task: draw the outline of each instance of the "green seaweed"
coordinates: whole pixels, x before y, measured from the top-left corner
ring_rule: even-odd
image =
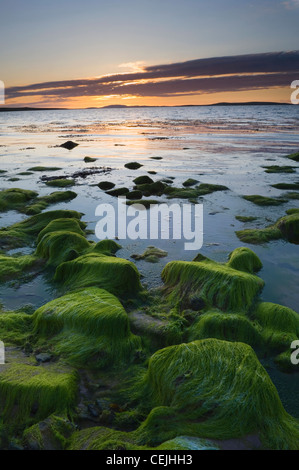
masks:
[[[291,309],[280,305],[268,302],[260,302],[253,315],[256,320],[263,329],[262,334],[268,347],[277,352],[282,352],[289,348],[293,340],[299,339],[299,317],[297,313]]]
[[[142,194],[147,197],[154,195],[156,195],[161,196],[164,192],[166,186],[163,182],[159,181],[154,182],[146,184],[140,184],[135,186],[134,189],[138,191]],[[140,199],[140,197],[136,197],[135,199]]]
[[[294,189],[295,190],[299,190],[299,183],[277,183],[279,184],[270,185],[273,187],[277,189],[284,190],[290,190]]]
[[[229,267],[252,274],[257,272],[261,270],[263,265],[259,258],[253,251],[248,248],[244,247],[239,247],[229,254],[229,260],[227,264]]]
[[[274,224],[262,229],[249,229],[238,231],[237,230],[236,234],[241,241],[246,243],[255,244],[259,244],[266,243],[273,240],[283,239],[287,240],[292,243],[299,243],[299,212],[295,209],[290,209],[287,211],[287,215],[281,218]]]
[[[56,187],[67,187],[75,185],[75,180],[71,178],[70,179],[66,179],[63,178],[59,179],[50,180],[45,183],[47,186]]]
[[[161,249],[157,248],[153,246],[149,246],[141,255],[139,254],[132,254],[131,257],[132,258],[136,260],[144,260],[148,262],[155,262],[159,261],[159,259],[167,256],[168,254],[167,252]]]
[[[140,205],[144,206],[145,209],[148,209],[153,205],[159,204],[159,201],[151,199],[140,199],[138,200],[130,200],[126,201],[126,204],[129,205]]]
[[[239,215],[235,216],[236,220],[238,220],[238,221],[246,223],[247,222],[251,222],[257,220],[257,217],[251,216],[237,216]]]
[[[33,216],[6,228],[0,229],[0,239],[2,247],[7,248],[13,248],[25,246],[32,243],[37,235],[53,220],[64,218],[80,219],[82,214],[71,210],[55,210],[41,213]]]
[[[183,186],[186,187],[188,187],[196,185],[198,182],[199,181],[192,178],[187,179],[184,183],[183,181]]]
[[[105,191],[113,189],[115,186],[115,184],[109,181],[101,181],[98,185],[98,186],[100,189]]]
[[[21,189],[17,188],[11,188],[13,189],[8,189],[0,191],[0,212],[4,212],[10,210],[23,210],[24,206],[29,203],[28,202],[37,197],[38,193],[34,191]]]
[[[82,255],[72,261],[65,262],[58,266],[55,273],[54,280],[60,283],[69,289],[77,289],[89,286],[95,286],[103,288],[114,294],[122,297],[126,297],[132,295],[136,295],[141,290],[140,277],[139,273],[136,267],[132,262],[100,253],[93,252]]]
[[[146,175],[142,175],[144,176],[140,176],[134,179],[133,181],[135,184],[136,185],[151,184],[155,182],[151,179],[151,178]]]
[[[285,156],[287,157],[285,158],[288,158],[294,161],[299,162],[299,152],[295,153]]]
[[[6,282],[11,279],[15,279],[20,278],[30,271],[40,266],[40,262],[35,257],[30,255],[18,256],[8,256],[0,254],[0,283]]]
[[[207,195],[217,191],[221,191],[228,190],[227,186],[206,183],[202,183],[195,187],[191,188],[187,187],[188,188],[178,188],[167,186],[164,191],[168,198],[177,198],[196,199],[201,196]]]
[[[22,441],[24,448],[30,450],[64,450],[68,439],[75,430],[75,425],[69,421],[66,417],[61,416],[51,415],[44,420],[26,429],[23,434]]]
[[[55,353],[61,355],[73,364],[90,368],[120,365],[131,360],[137,350],[141,349],[141,340],[130,332],[128,315],[116,297],[104,290],[93,287],[69,294],[52,301],[37,310],[33,316],[34,332],[40,342],[42,338],[53,345]]]
[[[201,315],[197,321],[190,327],[188,335],[189,341],[200,340],[198,339],[214,338],[229,341],[246,343],[253,347],[262,345],[263,339],[259,329],[244,315],[212,311]]]
[[[287,199],[281,198],[276,198],[266,197],[258,195],[247,195],[242,198],[257,205],[262,206],[270,206],[272,205],[277,206],[283,204],[287,202]]]
[[[180,435],[196,436],[201,438],[226,439],[240,437],[254,433],[258,435],[266,448],[281,450],[299,449],[299,423],[284,410],[276,389],[271,380],[250,346],[240,342],[230,342],[214,339],[206,339],[164,348],[156,352],[150,360],[142,391],[144,403],[154,407],[136,433],[137,442],[149,445],[156,445]]]
[[[40,166],[36,166],[28,169],[28,171],[33,172],[31,171],[37,172],[54,171],[58,171],[62,169],[63,168],[55,167],[50,167]]]
[[[90,243],[81,235],[77,233],[68,231],[62,231],[46,233],[40,240],[35,251],[35,256],[47,260],[47,264],[56,267],[62,263],[76,258],[90,248]]]
[[[6,346],[12,345],[24,346],[31,332],[32,327],[31,316],[25,313],[17,312],[0,312],[0,336],[1,340],[5,342]]]
[[[165,291],[171,300],[179,302],[183,305],[192,296],[196,295],[203,299],[207,306],[214,307],[227,311],[241,312],[248,311],[253,302],[264,286],[264,282],[256,276],[243,271],[235,269],[230,266],[230,261],[226,264],[221,264],[204,257],[200,257],[198,261],[189,262],[179,261],[173,261],[167,264],[162,272],[162,278],[165,284]],[[244,251],[243,256],[239,249],[234,257],[234,251],[230,255],[232,262],[244,269],[258,269],[259,264],[254,254]]]
[[[34,202],[26,207],[24,211],[27,215],[33,215],[38,214],[48,207],[48,206],[52,204],[56,204],[62,202],[66,202],[72,200],[77,197],[76,193],[72,191],[58,191],[52,193],[49,195],[37,198]]]
[[[126,196],[129,192],[129,189],[125,187],[121,188],[118,188],[107,191],[107,195],[108,194],[114,197]]]
[[[273,165],[271,166],[266,166],[262,167],[264,168],[266,173],[295,173],[295,167],[289,166],[283,166]]]
[[[30,424],[45,418],[54,412],[61,413],[70,413],[75,404],[77,395],[77,375],[74,371],[53,370],[49,371],[42,367],[37,367],[16,363],[1,365],[0,384],[0,405],[3,421],[9,425],[14,424]]]
[[[97,159],[97,158],[90,157],[86,156],[85,158],[84,156],[84,162],[87,163],[95,162]]]
[[[136,170],[143,166],[143,165],[137,162],[130,162],[126,164],[125,163],[125,168],[132,170]]]

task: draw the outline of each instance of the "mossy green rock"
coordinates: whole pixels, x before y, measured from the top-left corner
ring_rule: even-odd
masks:
[[[52,415],[44,420],[26,429],[23,434],[22,443],[26,450],[64,450],[68,439],[76,429],[75,425],[65,417],[61,416]]]
[[[221,264],[204,257],[197,257],[198,261],[189,262],[179,261],[174,261],[167,264],[162,272],[162,278],[165,284],[165,290],[171,300],[184,304],[191,296],[197,295],[201,297],[207,306],[214,307],[227,311],[242,312],[247,311],[264,286],[264,282],[258,277],[245,271],[257,268],[257,259],[247,251],[242,259],[239,250],[230,254],[231,260],[226,264]],[[231,267],[230,263],[237,265],[241,270]]]
[[[272,240],[285,239],[292,243],[299,243],[299,213],[296,208],[295,210],[290,209],[287,211],[287,215],[281,218],[274,224],[262,229],[249,229],[238,231],[237,230],[236,234],[240,240],[246,243],[255,244],[259,244],[266,243]]]
[[[0,191],[0,212],[4,212],[10,210],[22,210],[27,203],[31,200],[37,197],[39,194],[34,191],[21,189],[17,188],[9,189]]]
[[[100,189],[105,191],[113,189],[115,186],[115,184],[109,181],[103,181],[99,183],[98,186]]]
[[[4,423],[9,424],[15,423],[20,424],[30,424],[45,418],[54,412],[63,413],[69,413],[76,403],[77,391],[77,374],[71,371],[53,370],[49,371],[42,367],[36,367],[23,364],[7,364],[0,366],[0,403],[1,413]]]
[[[48,181],[45,183],[47,186],[56,187],[65,187],[72,186],[75,184],[75,180],[73,179],[56,179]]]
[[[125,168],[132,170],[136,170],[143,166],[143,165],[137,162],[132,162],[125,164]]]
[[[73,260],[90,248],[90,243],[81,235],[77,233],[68,231],[59,231],[57,232],[50,232],[45,234],[41,239],[35,251],[35,256],[46,259],[48,264],[53,266],[57,266],[66,261]]]
[[[132,262],[122,259],[100,253],[93,252],[85,254],[72,261],[63,263],[57,268],[54,279],[58,282],[62,283],[67,289],[76,289],[89,286],[95,286],[103,288],[116,295],[124,297],[135,295],[141,290],[140,277],[138,270]]]
[[[90,368],[109,366],[110,367],[122,364],[132,360],[135,352],[141,348],[141,340],[130,332],[128,316],[118,299],[107,291],[93,287],[63,296],[50,302],[37,310],[33,317],[34,331],[38,339],[43,337],[47,344],[51,343],[56,354],[60,354],[74,365]]]
[[[225,439],[243,436],[254,433],[258,435],[266,448],[275,449],[299,449],[299,423],[284,410],[276,389],[267,373],[260,363],[251,347],[242,343],[236,343],[212,339],[207,339],[169,347],[158,351],[151,357],[147,373],[144,380],[145,386],[143,392],[154,407],[138,431],[139,442],[154,445],[181,435],[197,436],[202,438]]]
[[[188,337],[190,341],[209,338],[214,338],[222,340],[237,342],[242,342],[250,345],[253,347],[259,346],[263,344],[263,339],[258,327],[251,323],[249,319],[244,315],[214,311],[203,314],[199,317],[198,321],[193,324],[189,331]]]
[[[299,162],[299,152],[295,153],[294,153],[287,156],[287,158],[288,158],[294,161]]]
[[[287,200],[282,198],[276,198],[266,197],[258,195],[249,195],[247,196],[243,196],[244,199],[257,205],[262,206],[270,206],[272,205],[277,206],[283,204],[287,202]]]
[[[38,214],[48,207],[49,205],[53,204],[57,204],[62,202],[66,202],[72,200],[77,197],[76,193],[72,191],[58,191],[50,194],[50,195],[37,198],[34,202],[26,207],[24,211],[27,215],[33,215]]]
[[[49,211],[38,214],[26,219],[23,221],[6,228],[0,229],[0,241],[3,248],[12,248],[21,247],[31,243],[34,241],[36,236],[51,222],[56,219],[62,219],[71,218],[80,220],[82,214],[75,211],[67,210],[57,210],[53,211]]]
[[[15,257],[13,256],[6,256],[0,254],[0,283],[7,281],[7,280],[19,278],[21,277],[39,264],[37,258],[33,256],[29,255]]]

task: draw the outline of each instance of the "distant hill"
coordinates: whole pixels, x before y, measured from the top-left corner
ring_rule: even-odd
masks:
[[[84,109],[88,110],[105,109],[119,109],[142,108],[148,108],[159,107],[163,108],[182,107],[195,107],[234,106],[295,106],[290,103],[268,102],[254,102],[243,102],[237,103],[223,102],[206,105],[192,104],[187,105],[169,106],[151,106],[141,105],[131,106],[123,105],[119,104],[100,107],[76,108],[74,109]],[[49,108],[27,107],[0,107],[0,112],[23,111],[41,111],[64,110],[70,110],[74,108]]]

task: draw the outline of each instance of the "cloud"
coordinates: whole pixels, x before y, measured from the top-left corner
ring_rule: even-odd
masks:
[[[91,97],[99,99],[110,95],[124,97],[132,96],[137,97],[167,97],[185,94],[194,94],[251,90],[275,87],[289,87],[291,82],[299,77],[299,51],[256,54],[200,59],[175,63],[145,66],[143,62],[138,62],[122,65],[131,68],[132,71],[101,76],[100,77],[38,83],[24,86],[6,88],[6,101],[13,100],[38,97],[43,101],[47,98],[56,100]]]

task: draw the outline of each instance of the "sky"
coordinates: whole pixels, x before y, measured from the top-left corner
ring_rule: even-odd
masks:
[[[105,0],[0,0],[0,79],[5,85],[5,106],[72,107],[99,107],[114,104],[137,105],[163,105],[208,104],[217,102],[264,101],[290,102],[290,83],[299,78],[299,27],[299,0],[282,1],[278,0]]]

